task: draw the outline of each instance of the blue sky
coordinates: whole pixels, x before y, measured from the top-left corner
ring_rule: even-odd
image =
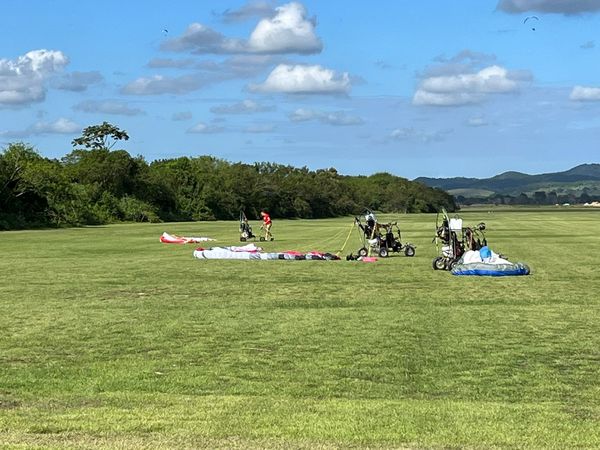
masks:
[[[71,140],[86,126],[107,121],[127,131],[131,139],[122,145],[133,155],[142,155],[148,160],[209,154],[232,161],[268,161],[316,168],[336,167],[343,174],[368,174],[385,171],[409,178],[421,176],[490,176],[510,169],[531,173],[561,171],[582,163],[597,162],[600,138],[600,0],[534,0],[388,1],[354,2],[343,0],[285,2],[264,0],[240,1],[138,1],[4,0],[1,5],[4,33],[0,46],[0,145],[21,141],[33,144],[42,155],[58,159],[71,151]]]

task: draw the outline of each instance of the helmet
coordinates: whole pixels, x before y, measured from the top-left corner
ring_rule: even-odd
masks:
[[[479,250],[481,259],[484,260],[487,258],[491,258],[492,254],[491,250],[486,246],[484,246]]]

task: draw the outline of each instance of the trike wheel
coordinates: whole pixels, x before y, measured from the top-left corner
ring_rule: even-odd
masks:
[[[438,257],[434,259],[432,263],[432,266],[434,270],[444,270],[446,267],[446,265],[443,257]]]

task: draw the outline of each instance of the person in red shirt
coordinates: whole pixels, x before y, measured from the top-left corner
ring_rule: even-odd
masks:
[[[260,213],[261,217],[262,217],[263,223],[262,227],[265,231],[265,239],[266,241],[273,240],[273,237],[270,231],[270,230],[272,226],[272,222],[269,214],[266,210],[262,210]]]

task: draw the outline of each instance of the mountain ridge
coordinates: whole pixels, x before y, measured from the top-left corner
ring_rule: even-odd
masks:
[[[578,192],[585,189],[600,192],[600,163],[584,163],[562,172],[545,173],[532,175],[515,171],[509,171],[487,178],[452,177],[448,178],[419,177],[413,180],[424,184],[430,187],[439,188],[452,193],[453,190],[479,190],[490,191],[497,195],[518,195],[522,193],[531,193],[537,191],[557,191],[566,192],[571,191]]]

